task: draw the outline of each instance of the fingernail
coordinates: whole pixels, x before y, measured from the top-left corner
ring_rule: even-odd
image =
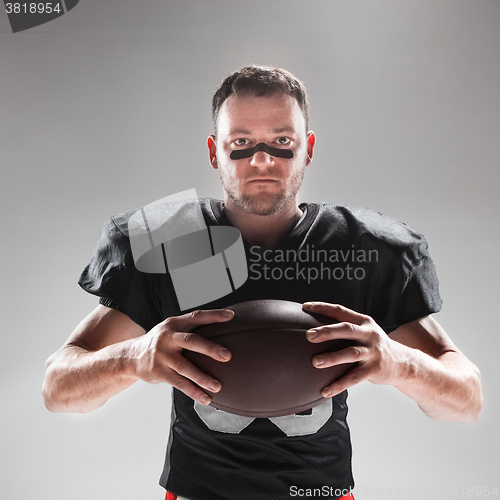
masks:
[[[212,392],[216,392],[220,391],[221,387],[221,386],[220,382],[216,381],[211,381],[209,384],[209,388]]]
[[[327,398],[331,397],[332,393],[330,390],[325,390],[321,393],[323,397]]]
[[[231,358],[231,354],[229,350],[225,349],[223,349],[220,351],[220,355],[223,359],[228,360]]]
[[[318,331],[313,329],[307,331],[307,336],[309,339],[313,339],[317,337],[318,335]]]
[[[302,305],[308,307],[312,307],[316,304],[313,302],[307,302]]]
[[[314,358],[314,365],[316,366],[320,366],[324,364],[325,363],[325,359],[323,357],[319,356]]]
[[[232,317],[234,316],[234,312],[230,310],[223,310],[222,312],[223,316],[228,317]]]
[[[205,405],[209,405],[210,401],[211,403],[211,398],[210,400],[209,396],[205,395],[201,397],[201,403]]]

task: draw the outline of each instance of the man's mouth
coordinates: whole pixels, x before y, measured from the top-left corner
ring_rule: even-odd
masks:
[[[275,179],[271,178],[257,178],[247,181],[251,183],[253,182],[266,183],[279,182]]]

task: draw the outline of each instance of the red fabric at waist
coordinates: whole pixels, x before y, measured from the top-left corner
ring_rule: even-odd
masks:
[[[166,494],[165,500],[177,500],[177,495],[175,495],[167,491]],[[337,500],[354,500],[354,495],[353,497],[352,493],[350,493],[344,496]]]

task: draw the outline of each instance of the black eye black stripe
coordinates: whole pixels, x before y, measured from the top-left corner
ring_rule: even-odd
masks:
[[[235,150],[230,154],[230,158],[234,160],[242,159],[247,158],[252,156],[259,151],[263,151],[267,153],[272,156],[285,158],[289,159],[293,158],[293,152],[289,149],[282,149],[271,147],[264,143],[258,143],[255,147],[241,150]]]

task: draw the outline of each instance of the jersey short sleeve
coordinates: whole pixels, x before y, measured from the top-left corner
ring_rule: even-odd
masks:
[[[370,316],[388,333],[405,324],[439,311],[442,304],[436,270],[428,251],[427,242],[422,234],[401,221],[366,208],[324,204],[318,218],[317,223],[312,226],[317,237],[310,237],[309,246],[328,248],[338,257],[334,265],[345,266],[349,263],[353,269],[353,275],[347,278],[327,282],[332,286],[324,291],[327,301],[341,304]]]
[[[372,315],[388,334],[399,326],[437,312],[441,309],[442,301],[439,292],[439,283],[434,263],[429,255],[427,242],[420,233],[415,233],[412,243],[407,246],[398,257],[388,264],[378,276],[374,290],[372,308]]]
[[[128,234],[127,225],[128,220],[134,211],[107,219],[102,229],[90,262],[80,276],[78,283],[86,291],[99,297],[101,304],[120,310],[136,323],[147,331],[163,320],[164,316],[160,302],[161,293],[167,293],[163,289],[166,276],[144,273],[137,270],[133,258]]]

